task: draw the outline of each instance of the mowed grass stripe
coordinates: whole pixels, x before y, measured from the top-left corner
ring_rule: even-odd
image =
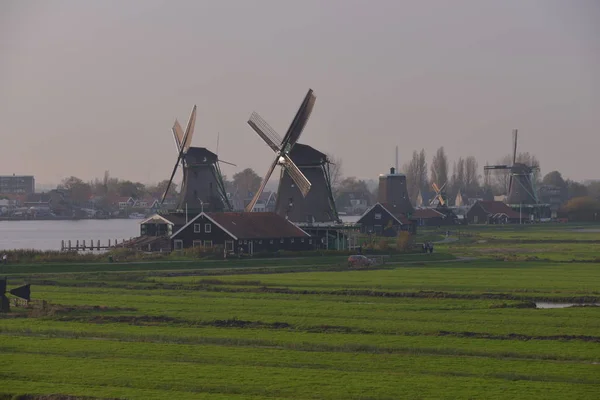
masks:
[[[512,379],[517,376],[522,380],[562,382],[592,384],[597,383],[597,367],[589,363],[506,360],[478,357],[458,357],[423,355],[373,354],[356,354],[325,352],[314,353],[276,349],[232,346],[197,345],[150,343],[130,343],[82,339],[74,341],[67,339],[48,339],[17,337],[8,338],[4,337],[0,349],[3,354],[27,354],[41,356],[62,356],[75,358],[120,359],[131,359],[153,361],[164,363],[179,362],[235,366],[254,366],[311,369],[327,369],[352,372],[379,371],[383,373],[390,371],[408,371],[412,374],[441,375],[449,373],[460,376],[473,376]]]
[[[579,341],[537,340],[497,340],[443,336],[417,336],[345,334],[333,333],[324,334],[275,330],[249,329],[229,329],[206,327],[197,328],[154,326],[138,326],[119,324],[108,324],[100,325],[39,320],[32,323],[25,320],[5,320],[0,327],[0,335],[7,336],[53,337],[70,339],[85,338],[107,339],[128,342],[143,342],[189,344],[210,344],[228,346],[266,347],[313,352],[318,351],[361,353],[387,353],[480,356],[496,358],[510,358],[564,360],[600,362],[600,346],[596,343]]]
[[[397,398],[399,391],[411,398],[420,398],[442,393],[456,397],[485,390],[489,398],[497,398],[500,394],[514,398],[532,398],[543,389],[551,395],[544,398],[554,398],[558,395],[580,398],[590,398],[597,393],[597,385],[557,382],[538,382],[521,380],[517,374],[513,379],[467,377],[449,373],[423,375],[409,370],[380,372],[351,372],[316,369],[249,366],[207,365],[182,362],[160,363],[146,360],[122,359],[81,359],[58,356],[39,356],[28,354],[4,354],[4,362],[10,367],[3,374],[4,379],[21,379],[25,376],[34,381],[81,385],[91,382],[96,386],[131,387],[198,393],[240,394],[295,398],[319,398],[326,397],[336,399],[363,398]]]

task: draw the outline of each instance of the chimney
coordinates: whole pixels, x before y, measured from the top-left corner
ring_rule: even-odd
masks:
[[[393,174],[391,175],[395,174],[395,169],[396,168],[392,167],[390,169],[390,174]]]

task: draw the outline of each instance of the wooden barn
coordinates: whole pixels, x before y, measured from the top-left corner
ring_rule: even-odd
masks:
[[[313,249],[313,240],[309,234],[290,221],[273,212],[226,212],[206,213],[202,212],[172,234],[170,238],[174,250],[198,246],[208,247],[221,246],[229,253],[243,254],[270,253],[282,250],[287,251],[304,251]]]
[[[399,231],[408,231],[414,234],[414,224],[401,215],[397,216],[393,214],[385,207],[381,203],[377,203],[366,211],[357,222],[361,227],[360,229],[362,233],[373,233],[380,236],[385,236],[392,237],[397,235]]]
[[[469,224],[498,224],[517,223],[529,221],[530,217],[528,214],[515,211],[505,203],[498,201],[478,201],[469,208],[466,214],[466,217]]]

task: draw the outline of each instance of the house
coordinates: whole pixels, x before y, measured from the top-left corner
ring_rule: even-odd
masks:
[[[437,226],[453,224],[456,223],[451,218],[447,218],[447,215],[435,209],[431,208],[417,208],[411,215],[410,219],[415,221],[418,226]]]
[[[156,199],[150,198],[143,198],[145,199],[141,199],[135,200],[135,201],[132,207],[132,208],[139,209],[149,212],[157,212],[160,208],[160,201]]]
[[[123,196],[125,197],[117,197],[114,201],[114,205],[116,205],[120,211],[128,208],[133,207],[136,201],[132,198],[134,197],[129,197]]]
[[[559,211],[563,202],[563,191],[560,187],[553,185],[544,185],[540,187],[538,196],[541,203],[548,204],[549,209],[550,213],[549,217],[553,219],[557,219]]]
[[[253,209],[254,212],[275,212],[276,199],[277,197],[276,192],[270,191],[272,192],[262,192]]]
[[[348,215],[361,215],[369,208],[371,201],[371,197],[370,193],[366,192],[356,191],[344,191],[339,194],[336,200],[336,205],[339,210],[346,213]]]
[[[313,249],[313,241],[311,236],[292,222],[273,212],[230,212],[208,213],[202,212],[173,234],[170,238],[173,244],[173,249],[177,250],[183,248],[199,246],[210,247],[217,246],[224,247],[227,252],[251,254],[258,253],[270,253],[282,250],[287,251],[301,251]]]
[[[515,211],[504,203],[496,201],[477,201],[467,212],[466,217],[469,224],[495,224],[518,223],[527,221],[531,218],[528,214]]]
[[[409,231],[413,233],[413,224],[403,216],[396,216],[380,203],[377,203],[366,211],[357,222],[360,226],[361,233],[373,233],[376,235],[392,237],[397,235],[401,231]]]
[[[307,233],[290,221],[273,212],[229,212],[207,213],[203,212],[187,219],[184,213],[161,215],[157,214],[141,222],[141,235],[146,238],[154,237],[154,243],[160,243],[165,237],[169,237],[169,248],[176,250],[199,246],[207,248],[216,247],[222,247],[229,253],[243,254],[270,253],[280,251],[302,251],[314,249],[313,238]],[[147,249],[157,249],[150,244]]]

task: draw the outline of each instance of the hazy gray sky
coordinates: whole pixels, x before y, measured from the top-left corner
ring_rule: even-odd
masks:
[[[220,131],[220,158],[237,163],[239,168],[223,166],[227,176],[249,165],[263,176],[273,153],[245,122],[255,109],[283,136],[308,87],[313,88],[317,97],[316,107],[300,141],[343,158],[344,174],[374,179],[394,163],[394,146],[399,145],[402,164],[415,149],[426,148],[429,159],[437,147],[444,145],[451,159],[474,154],[482,165],[497,160],[510,151],[512,128],[520,129],[520,150],[536,153],[544,172],[557,169],[573,179],[600,177],[600,7],[600,1],[590,0],[458,0],[436,1],[366,0],[140,1],[50,1],[0,0],[0,173],[34,174],[39,182],[54,183],[71,174],[88,180],[108,169],[113,176],[149,182],[168,178],[177,153],[169,130],[176,116],[185,125],[193,103],[199,105],[194,145],[214,149]]]

